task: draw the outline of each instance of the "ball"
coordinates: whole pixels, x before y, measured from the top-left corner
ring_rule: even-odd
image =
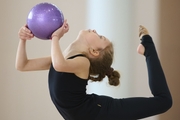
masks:
[[[31,30],[35,37],[39,38],[43,40],[47,40],[52,38],[51,37],[52,33],[63,25],[64,21],[64,17],[62,12],[56,5],[49,3],[40,3],[36,5],[30,10],[30,11],[28,15],[27,22],[27,27]]]

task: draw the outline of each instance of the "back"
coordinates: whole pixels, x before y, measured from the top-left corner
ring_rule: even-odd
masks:
[[[97,107],[96,100],[96,95],[87,95],[86,92],[86,87],[88,80],[89,79],[84,79],[77,77],[74,73],[58,72],[53,68],[53,65],[51,65],[51,67],[49,71],[49,89],[51,98],[54,104],[58,110],[61,115],[66,119],[71,120],[80,120],[83,118],[87,120],[92,120],[96,115],[99,111],[99,109],[93,109]],[[70,58],[71,59],[75,58],[74,57],[74,56]]]

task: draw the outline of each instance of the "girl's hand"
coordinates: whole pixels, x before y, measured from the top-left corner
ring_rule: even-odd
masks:
[[[62,26],[53,33],[51,38],[53,39],[53,37],[57,37],[58,39],[59,40],[62,36],[63,38],[63,35],[69,31],[69,26],[67,22],[67,20],[65,20]]]
[[[19,38],[22,40],[29,40],[33,38],[34,36],[30,30],[28,28],[26,24],[25,26],[21,27],[18,33]]]

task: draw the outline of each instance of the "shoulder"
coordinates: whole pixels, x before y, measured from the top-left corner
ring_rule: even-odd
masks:
[[[79,67],[83,69],[84,68],[85,69],[90,67],[90,62],[88,58],[81,56],[77,57],[73,58],[73,59],[78,66],[79,64]]]
[[[84,57],[86,56],[79,55],[75,55],[73,56],[72,56],[66,59],[65,60],[62,64],[61,62],[59,66],[58,64],[55,69],[56,71],[61,72],[65,72],[78,74],[81,73],[79,74],[85,73],[89,73],[90,62],[89,62],[88,58]]]
[[[77,65],[75,70],[74,73],[75,75],[83,79],[87,79],[89,76],[89,71],[90,63],[88,58],[84,57],[77,57],[73,59],[76,61],[76,65]]]
[[[85,55],[81,54],[77,54],[72,56],[71,56],[66,59],[68,60],[75,61],[78,65],[78,63],[83,64],[87,64],[85,65],[90,66],[90,64],[89,60]]]

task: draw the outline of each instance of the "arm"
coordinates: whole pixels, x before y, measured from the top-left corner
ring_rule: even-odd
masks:
[[[60,72],[64,72],[77,73],[75,74],[81,73],[85,71],[88,71],[89,70],[89,66],[90,64],[88,59],[84,57],[79,57],[72,59],[65,59],[63,55],[59,45],[59,41],[57,37],[53,37],[51,47],[51,49],[52,63],[55,70]]]
[[[45,70],[49,68],[50,68],[51,61],[51,57],[40,58],[34,59],[29,59],[27,58],[26,49],[26,41],[32,39],[34,37],[30,30],[25,26],[23,26],[20,30],[18,34],[20,39],[17,51],[16,57],[16,61],[15,66],[17,70],[24,71],[28,71],[41,70]]]
[[[69,72],[79,74],[83,73],[81,72],[84,71],[88,71],[89,69],[89,64],[90,64],[88,59],[84,57],[79,57],[72,59],[65,59],[62,53],[61,49],[59,45],[59,40],[67,31],[68,33],[69,27],[66,21],[65,21],[62,27],[60,28],[52,34],[51,52],[52,62],[53,66],[56,71],[63,72]],[[86,66],[88,67],[85,67]]]

